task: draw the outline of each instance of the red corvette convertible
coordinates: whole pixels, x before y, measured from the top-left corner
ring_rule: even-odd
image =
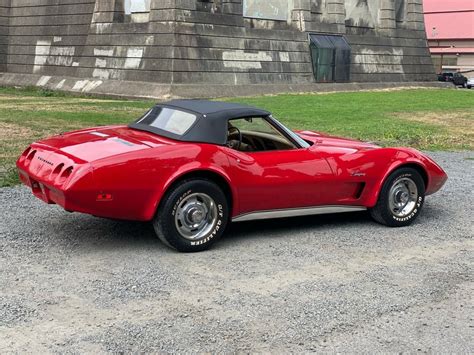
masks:
[[[157,235],[167,245],[183,252],[203,251],[220,238],[229,222],[342,212],[369,210],[375,221],[393,227],[409,225],[420,213],[425,197],[438,191],[447,179],[446,173],[430,158],[411,148],[382,148],[369,143],[334,137],[311,131],[293,132],[279,122],[268,111],[236,104],[193,100],[176,100],[155,106],[129,126],[116,126],[93,128],[63,134],[34,143],[24,151],[17,163],[21,181],[32,189],[34,195],[46,202],[58,204],[68,211],[80,212],[102,217],[131,220],[152,221]]]

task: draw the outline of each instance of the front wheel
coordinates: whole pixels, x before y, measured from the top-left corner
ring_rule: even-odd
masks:
[[[229,218],[229,209],[226,197],[220,188],[212,181],[201,179],[193,179],[184,181],[166,193],[161,202],[153,223],[156,234],[164,244],[182,252],[195,252],[207,249],[222,236]]]
[[[393,227],[400,227],[410,225],[418,216],[422,208],[425,197],[425,184],[419,172],[411,168],[402,168],[393,172],[386,180],[380,192],[377,203],[370,211],[372,218],[379,223]]]

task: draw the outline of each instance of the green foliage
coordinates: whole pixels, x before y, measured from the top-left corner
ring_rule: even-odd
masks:
[[[471,138],[474,122],[474,94],[468,90],[426,89],[413,90],[358,92],[304,95],[282,95],[241,99],[232,99],[233,102],[240,102],[262,107],[274,113],[275,117],[294,129],[308,129],[365,140],[375,141],[383,145],[406,145],[421,149],[434,150],[473,149]],[[452,131],[460,125],[467,126],[463,133]],[[458,139],[461,135],[461,141],[452,139],[453,132]]]

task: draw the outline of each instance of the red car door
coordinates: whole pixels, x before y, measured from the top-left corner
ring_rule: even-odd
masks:
[[[234,215],[250,212],[324,205],[331,203],[331,192],[329,187],[334,176],[332,171],[326,160],[310,149],[300,149],[276,151],[250,152],[241,152],[229,149],[228,154],[230,162],[230,175],[237,186],[239,211],[234,211]]]

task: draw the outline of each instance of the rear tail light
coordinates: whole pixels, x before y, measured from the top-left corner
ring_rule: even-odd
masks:
[[[27,156],[30,152],[31,151],[31,147],[28,147],[28,148],[24,150],[19,159],[19,161],[25,161],[25,160]]]
[[[24,157],[26,157],[31,150],[31,147],[28,147],[22,154],[21,156]]]
[[[60,163],[53,171],[51,174],[51,180],[54,180],[60,173],[64,166],[64,163]]]
[[[36,150],[31,150],[27,153],[26,162],[27,163],[31,162],[31,161],[34,157],[36,153]]]
[[[60,184],[63,184],[70,175],[71,175],[73,168],[74,167],[70,166],[62,172],[58,180],[59,185]]]

